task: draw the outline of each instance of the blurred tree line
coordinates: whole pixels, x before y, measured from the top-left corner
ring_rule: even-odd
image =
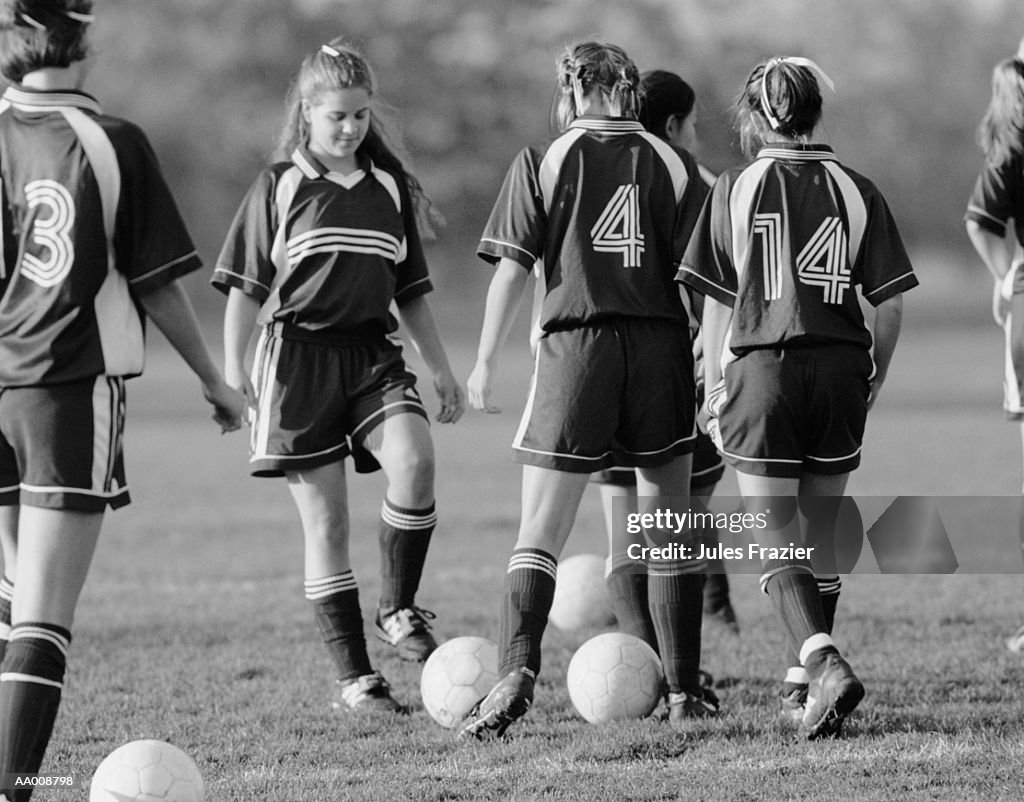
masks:
[[[591,37],[623,45],[642,70],[658,67],[678,71],[696,87],[699,104],[700,159],[717,171],[742,160],[731,124],[731,105],[755,60],[768,55],[804,55],[816,60],[835,81],[837,94],[825,96],[825,135],[847,164],[874,179],[887,197],[910,245],[971,263],[960,219],[981,160],[973,134],[989,99],[991,69],[998,60],[1015,52],[1024,29],[1022,0],[658,0],[218,0],[105,0],[98,2],[94,38],[98,61],[87,88],[96,93],[107,111],[139,122],[151,137],[206,261],[212,265],[229,222],[247,186],[271,153],[282,119],[284,95],[304,54],[336,35],[344,35],[364,52],[378,73],[381,98],[398,109],[415,171],[448,221],[433,256],[436,282],[446,289],[476,287],[490,277],[474,263],[473,248],[510,158],[526,143],[548,136],[556,56],[571,42]],[[200,305],[217,302],[206,292]]]

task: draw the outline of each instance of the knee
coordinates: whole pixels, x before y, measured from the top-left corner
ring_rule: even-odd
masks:
[[[432,448],[406,448],[388,461],[388,480],[393,485],[402,485],[406,487],[420,489],[433,486],[435,471],[435,463]]]

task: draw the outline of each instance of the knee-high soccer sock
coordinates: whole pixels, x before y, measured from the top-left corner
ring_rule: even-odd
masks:
[[[64,627],[43,623],[20,623],[12,628],[6,654],[0,669],[0,776],[8,776],[13,773],[37,773],[49,742],[60,702],[71,634]],[[0,788],[13,801],[29,800],[32,791],[23,789]]]
[[[13,597],[13,584],[5,575],[0,578],[0,663],[3,660],[11,630],[11,608]]]
[[[554,594],[557,566],[556,558],[543,550],[528,548],[516,548],[511,555],[506,576],[504,605],[502,611],[500,634],[500,672],[503,676],[524,666],[535,674],[539,674],[541,659],[541,644]]]
[[[659,652],[665,672],[667,686],[670,693],[686,692],[700,694],[701,633],[704,577],[701,573],[683,573],[680,567],[651,568],[648,579],[649,606],[659,646]]]
[[[800,658],[800,663],[811,677],[815,675],[829,653],[838,653],[828,632],[817,583],[809,564],[771,560],[765,563],[760,581],[762,590],[771,598],[778,617],[792,649]]]
[[[358,594],[358,587],[353,574],[351,570],[334,575],[317,579],[307,579],[304,584],[305,596],[314,606],[315,617],[324,642],[338,669],[339,680],[348,680],[371,673],[372,669],[367,652],[363,623]]]
[[[657,652],[658,648],[657,637],[649,607],[647,566],[631,562],[613,566],[609,563],[606,567],[606,582],[612,606],[620,631],[633,635],[645,641]]]
[[[382,588],[379,606],[384,615],[396,610],[413,606],[425,563],[430,541],[437,519],[434,504],[419,510],[399,507],[385,497],[382,507],[379,540],[381,558]]]
[[[839,575],[830,576],[816,576],[815,580],[818,588],[827,634],[832,634],[837,606],[842,584]],[[801,685],[806,685],[809,681],[809,677],[805,668],[801,664],[798,654],[787,641],[786,651],[787,667],[786,677],[783,683],[782,694],[786,695]]]

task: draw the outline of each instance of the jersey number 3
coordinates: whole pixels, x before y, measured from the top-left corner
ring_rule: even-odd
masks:
[[[618,253],[622,255],[625,268],[640,267],[640,258],[644,251],[644,237],[640,229],[640,210],[637,184],[625,184],[619,186],[590,231],[594,250],[599,252]]]
[[[796,275],[803,284],[821,288],[824,303],[841,304],[846,290],[851,286],[851,280],[846,233],[839,217],[826,217],[796,257]],[[753,225],[754,234],[762,239],[765,300],[772,301],[782,297],[782,271],[784,260],[782,247],[783,227],[781,216],[777,213],[760,213],[755,215]]]
[[[70,271],[74,258],[74,246],[69,234],[75,222],[75,208],[72,197],[66,188],[59,183],[51,180],[35,180],[25,186],[25,196],[28,207],[33,210],[41,206],[46,208],[38,212],[33,221],[31,234],[32,240],[43,251],[37,254],[26,251],[23,256],[20,271],[25,277],[44,287],[52,287],[62,282]]]

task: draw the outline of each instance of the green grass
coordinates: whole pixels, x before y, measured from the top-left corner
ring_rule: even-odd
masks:
[[[536,705],[503,744],[459,744],[421,710],[417,667],[399,662],[372,641],[371,655],[415,713],[406,720],[376,725],[333,715],[326,705],[332,671],[302,593],[301,534],[283,481],[250,479],[246,474],[244,436],[219,437],[198,400],[195,382],[157,348],[149,373],[131,387],[127,464],[135,503],[109,517],[75,626],[67,693],[44,771],[76,774],[85,784],[103,756],[125,741],[142,738],[170,739],[195,757],[205,775],[210,801],[557,799],[1019,799],[1024,768],[1024,661],[1003,650],[1000,639],[1024,620],[1019,555],[1008,536],[976,521],[976,546],[1004,553],[1004,575],[912,576],[856,575],[846,580],[836,636],[868,687],[868,696],[840,741],[809,744],[798,739],[775,722],[775,686],[783,666],[781,637],[753,576],[733,576],[734,599],[744,631],[738,640],[710,626],[706,629],[704,666],[718,678],[724,716],[674,730],[653,720],[591,726],[575,715],[563,684],[572,651],[591,633],[548,632]],[[999,334],[992,326],[915,327],[911,319],[888,386],[869,424],[863,465],[850,486],[853,494],[1015,495],[1020,483],[1020,445],[1015,426],[1002,422],[999,410]],[[439,462],[438,501],[440,520],[419,601],[437,612],[439,635],[496,635],[500,585],[518,519],[519,471],[508,459],[508,445],[525,395],[527,361],[509,351],[497,397],[507,410],[503,416],[468,415],[457,427],[433,427]],[[368,614],[378,589],[375,530],[383,484],[381,477],[352,478],[353,557]],[[586,498],[566,554],[603,549],[599,503],[595,491]],[[452,351],[457,371],[464,378],[472,353],[468,345]],[[82,800],[84,791],[37,793],[38,799]],[[721,492],[736,493],[731,475]]]

